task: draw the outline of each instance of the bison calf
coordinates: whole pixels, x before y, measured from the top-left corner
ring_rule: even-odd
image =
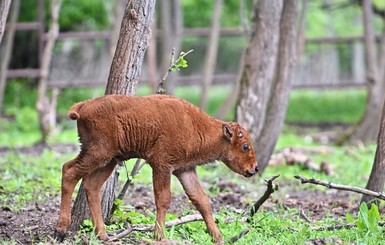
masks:
[[[171,173],[175,175],[181,183],[186,193],[204,219],[209,233],[217,243],[222,241],[222,236],[213,219],[211,205],[201,186],[197,177],[196,166],[217,160],[222,161],[233,171],[247,177],[254,175],[258,171],[255,155],[248,133],[237,123],[220,121],[209,116],[193,105],[183,100],[171,96],[161,95],[154,95],[139,97],[135,97],[120,95],[109,95],[78,103],[70,109],[68,114],[70,118],[77,121],[78,132],[81,145],[81,150],[76,158],[64,164],[62,170],[62,192],[59,222],[56,231],[56,237],[63,239],[70,224],[70,211],[71,197],[74,189],[79,180],[83,179],[92,221],[100,239],[104,240],[108,239],[104,226],[101,211],[100,189],[115,167],[117,162],[133,158],[144,158],[152,168],[153,177],[153,185],[156,207],[155,239],[159,240],[164,237],[164,228],[165,216],[171,199],[170,184]]]

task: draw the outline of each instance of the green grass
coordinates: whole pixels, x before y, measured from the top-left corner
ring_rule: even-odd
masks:
[[[364,89],[317,90],[302,89],[292,91],[287,113],[286,118],[286,122],[297,122],[314,124],[325,123],[343,123],[352,124],[358,121],[360,117],[364,112],[366,100],[366,93]]]

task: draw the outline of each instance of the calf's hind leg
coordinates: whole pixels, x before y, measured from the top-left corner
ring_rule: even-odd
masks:
[[[100,192],[101,188],[110,175],[117,164],[117,161],[113,158],[107,165],[101,168],[96,169],[95,171],[83,178],[83,182],[85,191],[86,192],[87,200],[89,206],[91,217],[93,223],[96,228],[96,232],[100,240],[109,240],[104,227],[104,223],[102,215],[101,206]]]
[[[79,180],[90,173],[94,171],[98,166],[97,164],[93,164],[95,159],[94,157],[88,154],[84,153],[80,153],[76,158],[70,161],[65,163],[62,168],[61,198],[60,212],[59,216],[59,220],[54,236],[58,241],[62,241],[64,238],[71,221],[71,205],[72,195],[75,187]]]

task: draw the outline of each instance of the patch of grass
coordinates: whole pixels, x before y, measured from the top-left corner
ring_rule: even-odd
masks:
[[[300,90],[292,90],[286,118],[286,122],[297,122],[314,124],[325,123],[343,123],[352,124],[358,121],[364,111],[366,102],[366,91],[362,89],[318,90],[302,89]]]
[[[0,186],[0,206],[10,208],[14,211],[16,211],[32,202],[37,202],[46,200],[54,196],[59,195],[61,180],[61,167],[64,162],[69,159],[69,155],[61,155],[52,151],[46,150],[39,156],[31,156],[13,152],[9,152],[6,156],[0,159],[0,177],[1,181]]]

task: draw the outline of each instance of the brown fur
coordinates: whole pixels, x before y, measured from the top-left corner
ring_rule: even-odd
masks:
[[[108,178],[118,161],[134,158],[144,158],[153,169],[153,183],[157,215],[155,233],[155,237],[158,241],[164,237],[163,227],[166,213],[171,199],[170,184],[171,173],[180,180],[187,195],[203,217],[209,233],[217,243],[222,241],[221,234],[214,221],[209,200],[200,185],[196,172],[196,166],[202,164],[216,160],[221,160],[233,171],[247,177],[251,176],[257,172],[256,158],[247,131],[235,123],[228,123],[212,118],[193,105],[183,100],[165,95],[154,95],[139,97],[133,97],[121,95],[109,95],[75,104],[68,112],[70,118],[77,121],[78,131],[81,144],[81,151],[77,157],[63,165],[62,174],[62,196],[59,223],[56,229],[58,237],[63,238],[70,224],[70,210],[71,196],[78,181],[83,178],[84,186],[86,192],[92,220],[100,239],[108,239],[101,214],[100,199],[100,190],[104,182]]]

